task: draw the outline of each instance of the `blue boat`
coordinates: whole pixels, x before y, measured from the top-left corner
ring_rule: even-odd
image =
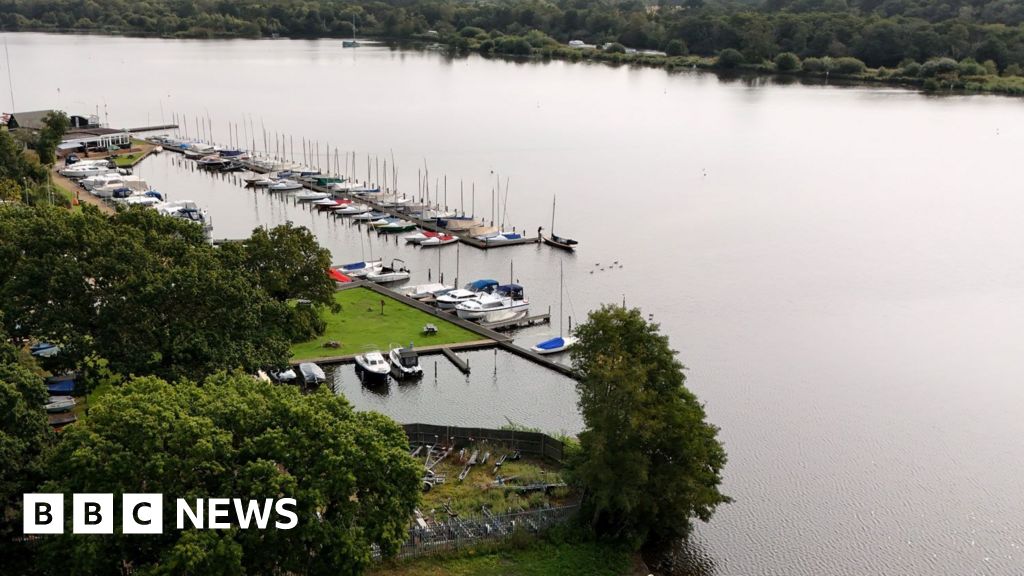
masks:
[[[491,279],[481,279],[469,283],[465,287],[465,289],[473,292],[481,292],[490,293],[494,291],[494,288],[498,286],[498,281]]]
[[[45,382],[50,395],[70,395],[75,392],[77,385],[76,381],[77,375],[73,374],[57,376],[46,378]]]

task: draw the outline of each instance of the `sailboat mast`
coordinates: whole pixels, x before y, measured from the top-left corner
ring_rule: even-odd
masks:
[[[559,316],[559,326],[560,328],[559,337],[562,337],[564,335],[563,326],[563,320],[564,316],[563,311],[564,287],[564,282],[563,263],[560,259],[560,293]]]
[[[552,220],[551,225],[550,234],[553,240],[555,234],[555,228],[554,230],[555,218],[556,198],[557,197],[553,196],[552,215]]]

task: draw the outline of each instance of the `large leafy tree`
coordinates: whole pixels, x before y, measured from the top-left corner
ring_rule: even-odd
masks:
[[[173,379],[235,368],[251,370],[261,366],[282,364],[287,358],[287,338],[283,328],[290,313],[286,305],[270,297],[251,272],[220,257],[218,249],[205,242],[199,228],[190,222],[164,217],[151,210],[134,209],[109,217],[88,208],[77,214],[51,207],[0,206],[0,258],[6,265],[0,269],[0,307],[11,335],[56,341],[63,346],[57,367],[73,367],[92,354],[108,359],[112,370],[125,374],[153,374]]]
[[[32,491],[42,477],[42,457],[53,439],[43,406],[47,395],[41,379],[33,370],[31,363],[21,357],[18,350],[7,342],[7,335],[0,330],[0,558],[4,559],[4,571],[11,573],[27,573],[32,566],[20,562],[28,557],[26,544],[15,539],[21,533],[20,514],[22,494]]]
[[[579,435],[581,452],[573,467],[573,479],[584,489],[586,509],[593,528],[601,534],[639,544],[647,540],[672,538],[688,534],[692,517],[708,521],[718,505],[730,500],[718,490],[727,455],[717,438],[717,428],[706,421],[705,411],[694,394],[685,387],[683,367],[656,324],[646,322],[638,309],[606,306],[589,314],[588,320],[575,330],[579,340],[572,352],[573,365],[578,372],[579,405],[587,428]]]
[[[118,534],[103,536],[66,534],[46,539],[41,547],[42,561],[54,574],[118,574],[129,565],[139,574],[359,574],[371,559],[371,544],[378,544],[385,553],[394,551],[404,538],[419,491],[419,466],[408,454],[408,442],[401,427],[379,414],[354,412],[344,399],[323,391],[305,396],[296,388],[265,384],[244,375],[218,374],[199,384],[183,381],[173,385],[152,377],[136,379],[100,397],[90,411],[88,420],[68,428],[49,461],[47,492],[113,492],[117,502],[122,492],[164,493],[164,533],[141,538]],[[256,499],[289,497],[297,499],[298,526],[290,530],[229,529],[216,531],[176,530],[173,498],[191,499],[217,497]]]

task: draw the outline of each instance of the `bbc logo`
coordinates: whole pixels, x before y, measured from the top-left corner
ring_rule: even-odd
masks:
[[[77,534],[112,534],[114,527],[114,494],[86,493],[77,493],[73,495],[72,514],[72,531]],[[161,494],[141,494],[127,493],[122,495],[122,529],[124,534],[159,534],[163,532],[163,503]],[[23,534],[60,534],[64,532],[64,494],[31,493],[24,496]]]
[[[298,523],[295,498],[265,499],[218,498],[198,498],[193,501],[178,498],[175,505],[176,529],[228,529],[235,526],[243,530],[253,528],[265,531],[271,523],[275,529],[288,530],[295,528]],[[72,498],[72,532],[76,534],[114,534],[114,494],[88,493],[76,494]],[[121,508],[122,532],[126,534],[163,534],[163,494],[126,493],[122,495]],[[65,528],[64,495],[48,493],[24,493],[23,534],[62,534]]]

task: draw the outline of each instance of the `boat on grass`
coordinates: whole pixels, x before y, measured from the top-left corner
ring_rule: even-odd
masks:
[[[77,404],[75,398],[68,396],[61,396],[47,403],[45,406],[45,410],[49,413],[55,413],[66,412],[73,409]]]

